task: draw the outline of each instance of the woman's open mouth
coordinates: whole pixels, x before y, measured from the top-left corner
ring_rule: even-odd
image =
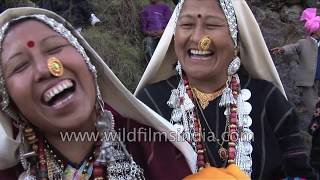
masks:
[[[57,108],[65,103],[72,98],[73,94],[75,91],[75,83],[71,80],[64,80],[58,83],[54,86],[46,91],[45,92],[43,95],[42,99],[45,105],[46,104],[48,106]]]
[[[212,51],[208,50],[202,51],[204,50],[189,49],[187,53],[188,53],[189,58],[193,58],[198,59],[206,58],[212,56],[214,53]]]

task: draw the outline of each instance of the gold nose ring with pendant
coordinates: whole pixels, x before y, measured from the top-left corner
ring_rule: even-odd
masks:
[[[198,45],[198,49],[201,50],[205,51],[209,49],[211,42],[211,40],[209,36],[207,35],[203,36],[199,41]]]
[[[50,73],[54,76],[58,77],[63,75],[64,71],[63,65],[61,61],[57,58],[56,57],[52,57],[48,59],[48,69]]]

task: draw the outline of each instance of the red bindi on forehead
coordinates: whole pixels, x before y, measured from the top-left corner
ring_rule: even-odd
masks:
[[[197,17],[200,18],[203,16],[200,14],[198,14]]]
[[[35,42],[33,41],[28,41],[27,43],[27,47],[32,48],[35,46]]]

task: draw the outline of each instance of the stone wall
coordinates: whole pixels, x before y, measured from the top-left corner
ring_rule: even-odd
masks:
[[[318,0],[252,0],[248,0],[248,3],[254,14],[259,24],[267,45],[269,49],[274,48],[272,47],[282,46],[287,44],[294,43],[298,40],[305,37],[304,28],[304,23],[299,20],[302,12],[306,7],[316,7]],[[294,81],[292,77],[295,77],[295,72],[296,62],[298,58],[297,56],[276,56],[272,55],[273,60],[276,66],[279,73],[288,97],[289,101],[298,106],[301,101],[299,94],[298,88],[294,86]],[[301,108],[302,113],[299,115],[302,120],[301,125],[303,129],[306,129],[308,125],[310,114],[303,113],[303,108]]]
[[[259,24],[267,45],[269,49],[291,43],[295,43],[299,39],[305,36],[303,27],[303,23],[298,19],[300,19],[300,15],[303,9],[303,5],[299,1],[294,4],[291,2],[287,4],[284,2],[276,2],[270,1],[269,3],[257,2],[251,4],[251,8],[256,17]],[[273,56],[274,63],[275,63],[279,72],[282,81],[283,81],[289,100],[295,104],[298,104],[300,101],[297,90],[293,85],[293,81],[290,75],[294,74],[294,67],[296,64],[297,57],[292,57]]]

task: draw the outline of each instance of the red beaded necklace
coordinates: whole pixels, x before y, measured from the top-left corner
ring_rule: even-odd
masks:
[[[197,159],[197,163],[198,171],[206,167],[207,166],[209,166],[208,159],[206,152],[206,149],[202,140],[202,132],[201,128],[200,119],[197,115],[198,114],[194,113],[196,117],[195,118],[194,124],[195,138],[196,147]],[[183,80],[186,91],[188,95],[191,100],[194,100],[192,90],[186,77],[184,77]]]
[[[36,156],[34,156],[30,157],[32,162],[30,170],[30,174],[40,180],[49,180],[48,175],[50,170],[48,170],[47,164],[47,160],[46,151],[50,151],[45,147],[45,141],[43,137],[41,136],[37,136],[33,129],[34,128],[28,127],[24,129],[24,135],[27,139],[28,143],[32,148],[35,153],[36,151]],[[93,179],[96,180],[105,180],[106,178],[105,171],[105,167],[104,165],[100,163],[95,161],[94,163],[93,161]],[[95,156],[99,155],[101,142],[98,140],[95,144],[95,148],[94,152]],[[62,172],[64,171],[64,165],[60,165]],[[95,159],[97,158],[96,156]]]
[[[228,146],[228,155],[227,157],[228,163],[235,163],[236,148],[236,144],[238,137],[237,130],[238,132],[237,125],[238,121],[237,108],[237,104],[236,103],[230,105],[230,112],[228,128],[229,139]],[[198,170],[200,170],[205,167],[209,165],[205,147],[203,141],[202,136],[202,132],[201,128],[200,119],[196,112],[194,112],[195,118],[194,124],[195,138],[197,157],[197,164]],[[233,97],[236,101],[237,100],[239,88],[239,85],[236,74],[231,77],[231,82],[230,84],[232,92]],[[190,99],[194,102],[195,102],[193,95],[192,89],[190,87],[189,82],[186,77],[187,76],[183,76],[183,80],[186,91]]]
[[[237,104],[231,104],[229,122],[229,138],[228,147],[229,145],[228,152],[228,163],[235,163],[236,148],[235,148],[238,137],[238,133],[237,125],[238,121],[237,110]],[[237,101],[239,88],[239,84],[237,79],[236,76],[232,76],[231,79],[231,86],[232,94],[235,100]]]

